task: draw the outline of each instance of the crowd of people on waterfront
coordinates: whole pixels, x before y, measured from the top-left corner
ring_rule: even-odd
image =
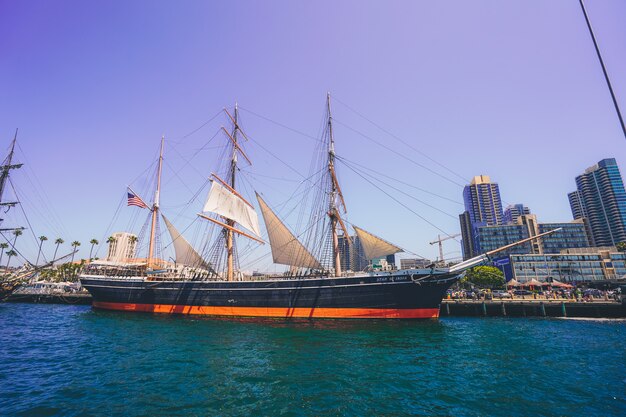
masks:
[[[604,290],[585,288],[559,289],[550,289],[537,291],[522,289],[496,290],[472,288],[474,289],[452,289],[448,290],[446,298],[454,300],[501,300],[509,299],[528,300],[564,300],[582,302],[605,301],[620,301],[620,290]]]

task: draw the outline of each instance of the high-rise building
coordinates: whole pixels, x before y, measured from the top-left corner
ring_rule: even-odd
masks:
[[[591,234],[590,238],[594,246],[614,246],[618,243],[626,241],[626,192],[615,158],[608,158],[600,161],[593,166],[588,168],[583,174],[576,177],[577,191],[568,195],[573,215],[586,217]]]
[[[362,271],[368,267],[369,263],[365,256],[362,245],[358,236],[350,236],[347,238],[341,234],[338,238],[340,257],[343,270]]]
[[[586,215],[579,191],[574,191],[570,193],[569,192],[568,197],[573,217],[575,220],[587,217]]]
[[[108,249],[107,260],[120,262],[128,259],[136,257],[136,252],[137,236],[127,232],[119,232],[111,234],[111,238],[108,241],[109,245]]]
[[[485,223],[485,225],[497,225],[502,224],[503,213],[498,184],[492,183],[489,176],[485,175],[474,176],[469,185],[464,187],[463,194],[465,209],[469,214],[472,223]]]
[[[341,268],[345,271],[352,270],[353,256],[353,251],[351,247],[353,243],[353,237],[351,236],[340,235],[338,237],[339,257],[340,255]]]
[[[476,228],[484,226],[493,226],[503,224],[503,215],[501,199],[498,184],[492,183],[489,176],[485,175],[480,175],[473,178],[469,185],[465,186],[463,192],[465,211],[460,217],[463,255],[464,259],[468,259],[481,253],[479,244],[476,240]]]
[[[516,224],[518,217],[523,215],[527,215],[531,213],[530,209],[522,204],[516,204],[512,205],[508,205],[504,211],[503,218],[503,224]]]
[[[475,243],[474,238],[473,227],[470,219],[469,212],[465,211],[465,212],[459,215],[460,225],[462,238],[461,243],[463,259],[465,260],[470,258],[474,256],[474,254],[478,253]]]

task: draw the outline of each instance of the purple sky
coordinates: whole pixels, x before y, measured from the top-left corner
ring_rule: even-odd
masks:
[[[29,168],[14,175],[36,234],[82,241],[81,256],[88,256],[90,238],[103,239],[126,186],[139,176],[153,162],[162,133],[168,138],[166,167],[163,206],[182,230],[200,208],[200,200],[182,215],[179,208],[212,170],[210,150],[199,154],[177,177],[171,173],[215,133],[223,118],[181,141],[182,137],[232,103],[317,137],[327,90],[335,96],[337,154],[456,201],[450,202],[412,189],[409,193],[448,214],[443,214],[412,200],[402,200],[445,232],[457,233],[462,187],[473,175],[486,174],[499,183],[504,203],[525,203],[543,221],[571,221],[566,194],[575,188],[574,177],[602,158],[613,157],[626,170],[626,145],[577,1],[328,1],[306,2],[283,1],[179,2],[149,1],[0,1],[0,143],[4,151],[18,126],[22,160]],[[350,221],[422,255],[436,258],[436,248],[427,244],[441,232],[376,191],[343,166],[338,167],[347,201]],[[626,112],[626,2],[619,0],[587,1],[587,7],[620,103]],[[242,120],[247,133],[307,175],[313,142],[242,110]],[[248,148],[255,165],[246,170],[289,179],[294,174],[251,143]],[[359,118],[343,102],[462,177],[450,172]],[[454,180],[449,181],[371,143],[345,125]],[[283,189],[262,188],[269,202],[281,203],[298,184],[283,180]],[[138,209],[124,207],[114,231],[123,230]],[[445,248],[450,257],[461,255],[459,245],[448,241]],[[25,252],[34,258],[37,252],[33,242]]]

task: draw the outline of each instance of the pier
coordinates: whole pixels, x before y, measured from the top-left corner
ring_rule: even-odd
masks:
[[[594,301],[588,302],[561,300],[505,300],[443,300],[440,309],[440,317],[563,317],[594,318],[626,318],[626,304],[615,301]]]
[[[19,303],[30,303],[53,304],[64,304],[87,305],[91,305],[92,301],[91,295],[87,293],[50,294],[24,293],[13,293],[7,298],[6,302]]]

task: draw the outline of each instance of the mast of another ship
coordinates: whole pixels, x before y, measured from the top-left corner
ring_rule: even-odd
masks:
[[[12,142],[10,151],[6,159],[4,164],[0,167],[1,171],[0,176],[0,204],[2,204],[2,198],[5,189],[6,183],[9,177],[9,173],[11,169],[20,168],[23,164],[12,165],[12,161],[17,137],[18,130],[17,128]]]
[[[152,217],[150,237],[148,255],[147,266],[152,267],[153,262],[155,245],[156,233],[156,226],[158,218],[158,214],[160,199],[160,194],[161,180],[163,157],[164,141],[164,137],[162,137],[161,142],[157,174],[157,183],[153,205],[152,210]]]
[[[10,172],[12,169],[16,169],[20,168],[24,164],[13,164],[13,159],[16,142],[17,138],[18,130],[17,128],[16,130],[13,141],[12,140],[10,151],[7,157],[4,162],[0,167],[0,207],[5,206],[9,208],[14,206],[18,203],[14,202],[3,202],[2,200],[6,186],[6,184],[9,179]],[[14,227],[9,229],[0,229],[1,230],[16,230]],[[3,219],[0,219],[0,223],[1,223]]]

